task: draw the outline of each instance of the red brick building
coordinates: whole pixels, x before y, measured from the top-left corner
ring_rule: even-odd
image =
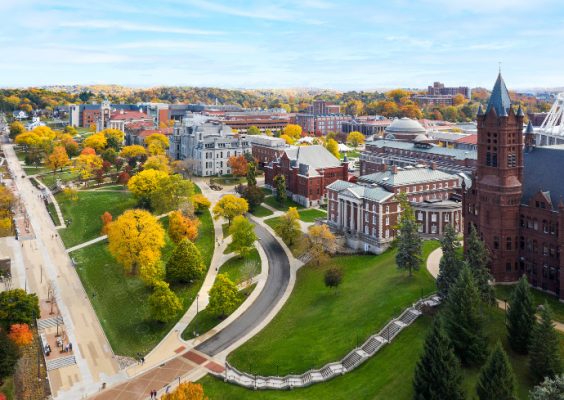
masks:
[[[524,144],[523,129],[524,114],[521,109],[513,107],[503,79],[499,74],[485,112],[480,106],[477,117],[478,125],[478,164],[471,189],[467,190],[463,197],[466,232],[474,225],[485,243],[490,253],[492,275],[496,282],[515,282],[525,273],[532,285],[563,298],[564,259],[561,255],[564,251],[564,179],[554,174],[564,169],[564,146],[533,147],[528,137],[533,134],[531,124],[527,128]]]
[[[251,144],[252,153],[253,157],[257,160],[259,168],[263,169],[264,166],[280,158],[286,150],[290,148],[284,139],[260,135],[250,135],[246,137]]]
[[[287,193],[294,201],[305,206],[323,203],[326,195],[326,187],[337,180],[348,181],[348,161],[341,162],[321,145],[295,147],[286,149],[280,158],[270,163],[264,167],[265,175],[265,185],[274,189],[274,178],[278,175],[285,175]]]

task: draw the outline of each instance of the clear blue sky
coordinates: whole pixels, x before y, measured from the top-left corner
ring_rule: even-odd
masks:
[[[179,0],[128,1],[120,0],[0,0],[0,87],[58,84],[120,84],[137,86],[180,85],[249,88],[316,87],[346,90],[397,87],[424,87],[437,79],[448,84],[492,87],[500,60],[505,80],[510,88],[564,86],[564,7],[560,0],[388,0],[384,1],[288,0],[253,1]]]

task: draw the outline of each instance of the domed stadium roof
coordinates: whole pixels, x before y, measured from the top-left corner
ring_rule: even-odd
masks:
[[[384,130],[388,133],[392,133],[421,134],[425,134],[426,132],[425,128],[417,121],[409,118],[404,117],[400,119],[396,119]]]
[[[428,142],[433,140],[428,136],[425,134],[418,134],[413,141],[417,143],[418,142]]]

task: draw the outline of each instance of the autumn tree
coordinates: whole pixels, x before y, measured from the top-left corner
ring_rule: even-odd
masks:
[[[101,233],[102,235],[106,235],[109,224],[112,222],[113,218],[111,214],[107,211],[106,211],[102,214],[101,218],[102,222],[102,228]]]
[[[173,251],[166,265],[166,279],[170,282],[190,282],[198,279],[202,277],[205,271],[205,265],[200,252],[194,243],[185,238],[181,240]]]
[[[108,243],[109,251],[124,268],[125,272],[131,275],[140,275],[146,283],[151,283],[155,276],[155,267],[159,262],[161,254],[161,250],[165,243],[164,238],[164,230],[161,225],[155,217],[145,210],[133,209],[125,212],[109,225],[108,230]]]
[[[171,172],[171,168],[169,164],[169,160],[167,156],[163,155],[154,155],[149,157],[148,157],[143,166],[144,169],[152,169],[164,172],[168,174]]]
[[[248,168],[248,164],[247,160],[244,155],[240,155],[238,156],[231,156],[228,160],[227,164],[231,169],[231,173],[236,176],[244,176],[247,174]]]
[[[211,202],[204,195],[200,193],[192,195],[192,202],[194,206],[194,209],[197,214],[202,213],[205,209],[209,209],[210,205],[211,207]]]
[[[119,173],[117,179],[116,178],[116,183],[124,185],[127,185],[131,177],[130,176],[127,172],[123,171]]]
[[[11,340],[16,344],[21,347],[28,345],[33,342],[33,335],[28,324],[25,323],[21,324],[15,324],[11,325],[9,334],[8,335]]]
[[[350,143],[355,149],[360,145],[361,145],[365,142],[365,138],[363,134],[361,132],[355,131],[351,131],[347,137],[347,143]]]
[[[116,152],[120,147],[124,141],[125,133],[118,129],[108,128],[100,132],[106,139],[106,147],[114,149]]]
[[[296,141],[297,140],[292,137],[284,134],[279,137],[284,140],[285,140],[286,143],[290,145],[293,145]]]
[[[313,225],[308,228],[307,243],[307,251],[310,260],[314,261],[318,265],[327,258],[328,254],[333,254],[336,250],[336,239],[326,224],[319,225]]]
[[[279,174],[274,177],[273,181],[275,192],[276,198],[279,204],[283,204],[286,200],[287,196],[286,191],[286,180],[284,175],[280,174]]]
[[[141,205],[149,206],[150,202],[151,196],[158,188],[162,186],[163,182],[168,179],[168,174],[161,171],[151,169],[147,169],[140,172],[128,180],[128,188],[139,201]]]
[[[23,124],[18,121],[14,121],[16,122],[11,123],[9,127],[9,136],[12,140],[13,139],[17,136],[25,132],[25,128]]]
[[[261,133],[260,129],[257,127],[253,125],[254,126],[250,126],[247,130],[247,134],[250,135],[260,135]]]
[[[181,204],[191,201],[191,198],[194,193],[194,186],[193,182],[183,179],[181,175],[175,174],[176,175],[171,175],[160,181],[155,190],[150,193],[149,198],[151,208],[159,213],[163,213],[170,210],[180,208]]]
[[[248,255],[252,249],[252,245],[258,239],[254,231],[254,226],[248,219],[241,215],[233,217],[233,221],[229,228],[229,233],[232,237],[232,241],[230,247],[242,258]]]
[[[171,239],[174,243],[179,243],[184,239],[188,239],[193,242],[197,238],[198,234],[198,229],[200,225],[200,221],[196,218],[192,219],[185,216],[179,211],[174,211],[169,214],[169,221],[168,232]]]
[[[153,133],[145,138],[145,144],[150,155],[164,155],[169,147],[169,140],[167,136],[160,133]]]
[[[64,146],[58,146],[54,148],[52,153],[48,156],[47,161],[47,166],[53,170],[53,174],[55,174],[56,170],[61,169],[66,166],[69,165],[70,161]]]
[[[159,399],[164,400],[209,400],[204,394],[203,386],[200,384],[190,382],[186,382],[180,384],[175,390],[170,393],[165,394]]]
[[[179,312],[182,311],[182,303],[173,291],[169,288],[169,284],[163,281],[157,281],[154,285],[153,292],[148,299],[150,314],[154,320],[164,323],[169,322],[174,320]]]
[[[85,147],[80,153],[80,155],[96,155],[96,150],[90,147]]]
[[[207,309],[212,315],[216,315],[222,318],[234,311],[237,306],[239,298],[239,292],[236,285],[224,274],[218,274],[213,286],[209,292],[209,301]]]
[[[121,158],[122,157],[128,160],[128,162],[133,168],[135,165],[138,161],[142,161],[147,155],[147,151],[143,146],[139,145],[131,145],[123,147],[119,154]]]
[[[301,229],[299,221],[300,217],[296,207],[289,207],[288,211],[280,217],[280,222],[276,225],[274,229],[276,232],[288,246],[292,246],[294,244],[295,240],[300,238],[301,234]]]
[[[354,100],[354,99],[349,101],[345,104],[344,111],[347,114],[353,116],[363,115],[364,113],[364,103],[360,100]]]
[[[234,195],[229,194],[222,197],[215,205],[212,210],[214,215],[215,220],[222,217],[228,220],[229,226],[234,217],[244,214],[248,211],[248,204],[246,200],[238,197]]]
[[[88,154],[88,155],[82,154],[76,158],[73,163],[72,170],[80,174],[81,179],[85,180],[89,179],[93,177],[94,171],[101,169],[103,162],[102,158],[97,155]]]
[[[339,158],[340,156],[339,151],[339,147],[337,141],[333,139],[330,139],[325,142],[325,147],[334,157]]]
[[[288,124],[283,130],[283,135],[285,135],[293,139],[294,141],[297,140],[301,137],[302,133],[302,128],[300,125],[292,124]]]
[[[107,140],[103,133],[100,132],[89,136],[83,141],[83,146],[92,148],[96,150],[96,152],[100,152],[105,148],[107,144]]]

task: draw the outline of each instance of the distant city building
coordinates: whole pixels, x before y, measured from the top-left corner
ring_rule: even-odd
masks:
[[[274,178],[278,175],[285,175],[287,193],[292,200],[302,205],[307,206],[324,203],[327,186],[337,180],[348,181],[348,161],[342,162],[331,154],[325,147],[317,145],[286,148],[280,157],[264,167],[265,175],[265,186],[274,189]]]
[[[401,141],[411,141],[420,135],[425,135],[428,131],[418,122],[419,121],[404,117],[400,119],[397,118],[393,120],[391,124],[385,128],[384,133],[384,138]]]
[[[463,86],[459,87],[445,87],[444,83],[438,82],[434,82],[432,86],[428,86],[427,94],[429,95],[438,96],[442,95],[453,96],[459,94],[463,95],[466,99],[471,99],[471,88]]]
[[[218,116],[218,120],[228,125],[239,133],[246,133],[251,126],[255,126],[264,134],[268,129],[272,132],[277,132],[283,130],[288,124],[290,120],[290,117],[288,113],[272,112],[267,110],[265,111],[229,112],[230,113],[225,113],[221,116]]]
[[[319,136],[324,135],[330,132],[339,132],[342,121],[343,122],[352,120],[351,116],[339,113],[340,109],[339,106],[331,105],[321,100],[317,100],[308,108],[306,113],[300,113],[296,114],[296,124],[300,125],[303,131],[310,134],[314,134]]]
[[[420,233],[428,237],[440,237],[443,233],[446,225],[451,224],[458,233],[463,228],[461,202],[453,200],[459,197],[460,184],[461,180],[458,176],[442,172],[433,168],[409,167],[403,169],[392,165],[388,170],[360,177],[357,184],[349,182],[337,181],[327,187],[328,213],[327,221],[330,226],[345,237],[349,246],[358,250],[379,254],[387,249],[396,236],[396,228],[402,211],[397,194],[405,193],[414,210]]]
[[[266,165],[273,161],[274,161],[281,157],[285,150],[291,148],[284,139],[260,135],[248,135],[247,138],[251,144],[252,152],[253,157],[257,160],[258,164],[261,169]]]
[[[363,116],[361,117],[356,117],[348,121],[344,121],[340,122],[340,131],[347,134],[353,131],[357,131],[361,133],[366,136],[383,136],[385,130],[393,121],[384,117],[372,116]]]
[[[101,124],[101,126],[105,126],[109,120],[111,113],[119,110],[128,111],[144,111],[145,107],[135,104],[111,104],[107,100],[99,104],[91,104],[69,105],[69,124],[74,127],[82,127],[87,128],[94,124]]]
[[[194,160],[194,175],[209,176],[229,174],[231,170],[227,163],[231,156],[237,156],[251,151],[251,144],[245,135],[235,135],[229,126],[216,121],[210,121],[208,116],[187,113],[182,119],[182,123],[175,124],[173,134],[169,137],[170,145],[168,154],[174,160]]]
[[[417,102],[421,106],[426,105],[449,106],[453,105],[453,96],[447,95],[419,95],[415,94],[411,96],[411,100]]]
[[[113,129],[117,129],[121,131],[125,132],[126,126],[131,124],[142,125],[149,128],[154,128],[154,122],[153,118],[149,116],[145,113],[140,111],[131,111],[119,110],[111,113],[109,118],[104,121],[100,120],[96,130],[100,131],[107,128]]]

